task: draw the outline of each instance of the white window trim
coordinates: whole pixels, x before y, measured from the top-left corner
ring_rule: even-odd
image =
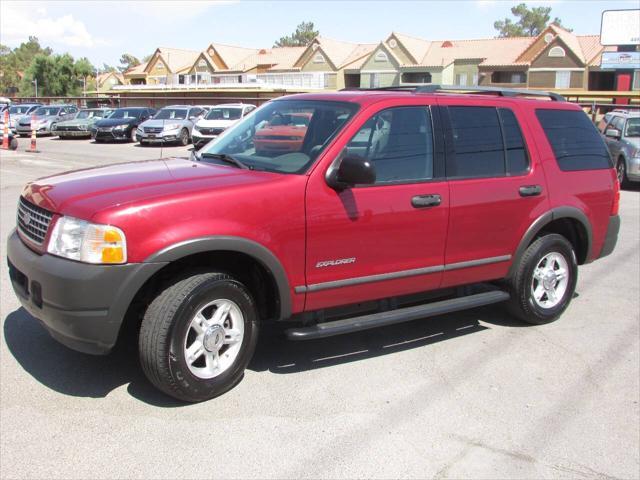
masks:
[[[548,57],[561,58],[566,56],[566,52],[564,48],[560,46],[555,46],[550,49],[548,53]],[[557,53],[552,53],[555,51]]]
[[[326,61],[324,55],[321,53],[316,53],[313,57],[312,63],[318,64],[322,63],[326,63]]]
[[[374,56],[374,62],[382,63],[385,62],[389,62],[389,57],[386,52],[382,51],[378,51]]]

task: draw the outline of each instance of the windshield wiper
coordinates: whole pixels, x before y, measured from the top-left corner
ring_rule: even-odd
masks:
[[[222,153],[196,153],[195,155],[197,159],[201,160],[204,158],[211,158],[222,161],[227,163],[232,164],[242,169],[252,169],[243,163],[238,159],[228,154]]]

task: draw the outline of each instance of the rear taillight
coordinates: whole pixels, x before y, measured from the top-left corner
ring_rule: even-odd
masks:
[[[620,185],[617,178],[616,178],[614,182],[614,195],[610,214],[611,216],[618,215],[619,210],[620,198]]]

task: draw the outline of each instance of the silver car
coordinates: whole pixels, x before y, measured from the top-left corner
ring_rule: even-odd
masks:
[[[26,103],[22,104],[15,104],[9,107],[9,127],[11,131],[15,134],[16,133],[17,125],[22,116],[29,115],[42,105],[41,103]]]
[[[55,127],[58,122],[69,120],[73,118],[78,110],[77,106],[71,105],[48,105],[39,107],[32,113],[35,117],[33,127],[36,131],[36,135],[49,135]],[[32,121],[31,116],[22,116],[18,122],[16,128],[17,134],[28,136],[31,134],[32,126]]]
[[[610,114],[608,120],[603,126],[602,122],[599,127],[604,134],[611,156],[616,167],[618,178],[622,186],[626,186],[631,182],[640,182],[640,112],[615,111]]]
[[[204,111],[201,107],[185,105],[175,105],[165,107],[159,110],[155,116],[139,125],[136,131],[136,139],[142,145],[154,143],[177,143],[185,146],[189,144],[194,124],[202,117]]]

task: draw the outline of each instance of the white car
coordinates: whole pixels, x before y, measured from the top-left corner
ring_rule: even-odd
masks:
[[[216,138],[225,130],[252,111],[256,109],[256,105],[237,103],[214,105],[204,117],[196,123],[192,131],[192,141],[195,148],[197,149],[212,140]]]

